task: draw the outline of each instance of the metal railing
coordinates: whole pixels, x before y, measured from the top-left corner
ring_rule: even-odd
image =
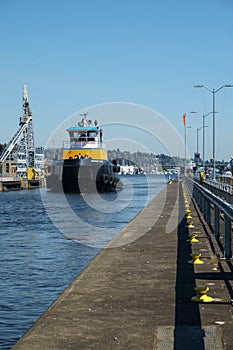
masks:
[[[105,148],[105,144],[103,142],[97,141],[93,141],[93,138],[86,138],[85,140],[81,141],[72,142],[68,141],[63,141],[63,147],[64,149],[81,148],[87,148],[89,146],[91,148]]]
[[[221,183],[216,181],[204,180],[203,182],[203,186],[219,197],[227,201],[228,203],[233,204],[233,187],[230,185],[225,183]]]
[[[231,182],[220,181],[220,177],[218,180],[219,181],[214,181],[205,179],[205,182],[216,188],[221,190],[225,192],[233,194],[233,187],[231,183]]]
[[[216,239],[220,239],[220,220],[223,216],[224,224],[224,232],[223,239],[224,237],[223,248],[223,257],[227,259],[232,258],[232,233],[233,211],[233,206],[209,190],[190,178],[186,178],[185,182],[187,185],[203,215],[208,225],[212,228],[214,235]],[[213,214],[211,209],[211,208],[213,208]]]
[[[231,177],[221,176],[217,176],[217,181],[213,181],[212,178],[207,178],[203,179],[203,186],[215,194],[223,199],[224,199],[229,203],[233,204],[233,178]],[[200,181],[200,175],[192,176],[194,180],[199,183]]]

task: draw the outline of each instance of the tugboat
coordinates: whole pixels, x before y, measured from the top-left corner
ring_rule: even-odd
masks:
[[[47,189],[57,191],[84,193],[87,192],[114,192],[122,189],[122,183],[118,176],[120,168],[114,159],[112,162],[107,159],[107,152],[103,143],[103,130],[98,126],[98,122],[86,119],[88,113],[84,113],[80,122],[76,125],[67,129],[69,136],[69,141],[64,141],[61,156],[61,160],[53,160],[53,163],[49,166],[46,184],[47,182]]]

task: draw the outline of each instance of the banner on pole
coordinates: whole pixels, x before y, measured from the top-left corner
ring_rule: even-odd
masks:
[[[186,114],[183,114],[183,123],[185,127],[186,125]]]

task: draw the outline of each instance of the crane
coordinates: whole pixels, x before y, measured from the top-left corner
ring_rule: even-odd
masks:
[[[35,159],[34,138],[32,118],[32,114],[28,100],[27,89],[26,85],[23,85],[23,117],[20,117],[19,128],[9,142],[3,152],[0,156],[0,165],[5,161],[12,151],[17,144],[17,169],[16,173],[18,177],[19,177],[27,173],[28,168],[33,168],[35,165]]]

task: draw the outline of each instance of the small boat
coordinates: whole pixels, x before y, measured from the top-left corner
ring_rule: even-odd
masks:
[[[48,173],[46,181],[47,189],[57,191],[85,193],[86,192],[114,192],[118,190],[121,190],[123,185],[118,176],[120,169],[115,160],[111,161],[107,160],[107,152],[103,142],[103,130],[98,125],[98,121],[87,120],[87,113],[84,113],[80,122],[66,130],[69,135],[69,141],[64,141],[60,160],[53,160],[52,164],[48,167]]]

